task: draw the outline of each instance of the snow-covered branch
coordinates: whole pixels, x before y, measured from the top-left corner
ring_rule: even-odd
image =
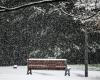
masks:
[[[98,14],[100,11],[100,2],[97,0],[92,1],[94,0],[89,1],[91,0],[86,1],[86,0],[85,1],[79,0],[75,5],[75,7],[79,10],[77,10],[79,14],[78,16],[78,14],[76,15],[77,19],[82,20],[80,21],[85,21],[89,20],[93,18],[97,15],[98,15]]]
[[[1,9],[9,9],[3,6],[0,6]]]
[[[41,0],[43,1],[32,2],[19,6],[11,8],[3,7],[5,6],[0,6],[1,9],[0,12],[4,12],[9,11],[17,10],[21,8],[33,5],[37,4],[50,2],[54,2],[56,0]]]
[[[75,16],[72,14],[70,14],[66,12],[61,8],[59,9],[66,15],[71,16]]]

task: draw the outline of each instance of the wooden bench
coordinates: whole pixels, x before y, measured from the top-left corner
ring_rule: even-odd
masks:
[[[67,60],[65,59],[40,59],[36,58],[38,59],[30,58],[28,59],[27,60],[27,74],[32,74],[32,69],[35,70],[36,69],[40,69],[53,70],[65,70],[65,76],[68,75],[70,76],[70,68],[67,67]]]

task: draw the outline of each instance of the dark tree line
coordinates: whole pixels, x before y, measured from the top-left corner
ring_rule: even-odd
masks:
[[[83,63],[84,61],[84,47],[85,43],[84,36],[84,32],[81,31],[81,28],[83,28],[86,26],[79,20],[74,20],[73,16],[69,15],[69,14],[74,12],[71,10],[75,10],[75,5],[74,7],[75,2],[70,0],[66,1],[62,2],[55,2],[57,1],[51,2],[49,4],[49,2],[33,5],[16,9],[13,8],[14,7],[22,5],[28,1],[26,0],[27,1],[20,0],[22,1],[14,0],[12,1],[4,0],[6,2],[2,2],[3,0],[1,0],[0,6],[1,5],[7,7],[3,9],[1,9],[0,16],[0,60],[1,64],[0,65],[14,65],[12,64],[24,65],[26,64],[26,60],[30,55],[30,57],[39,58],[46,58],[50,57],[63,58],[67,58],[69,63]],[[90,63],[95,63],[95,59],[94,61],[93,56],[97,55],[98,53],[98,51],[96,55],[96,51],[93,52],[92,50],[97,48],[97,44],[100,44],[99,35],[99,34],[90,33],[88,34],[89,38],[89,49],[90,53],[89,57],[90,59]],[[30,0],[30,1],[27,2],[33,2]],[[91,53],[92,51],[93,53],[93,54]],[[90,23],[89,26],[91,25]],[[68,16],[67,14],[68,12]],[[91,37],[92,35],[92,39]]]

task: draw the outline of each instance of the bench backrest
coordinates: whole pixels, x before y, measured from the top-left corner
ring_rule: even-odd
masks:
[[[39,68],[43,69],[41,68],[46,69],[65,69],[66,65],[66,61],[67,63],[66,59],[35,59],[31,58],[27,60],[28,65],[27,63],[28,67],[29,68],[33,69],[32,68],[34,69],[37,68],[41,69]]]

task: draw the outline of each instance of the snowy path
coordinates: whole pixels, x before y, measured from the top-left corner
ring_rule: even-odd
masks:
[[[83,66],[80,66],[81,69],[77,69],[77,66],[73,66],[72,64],[71,68],[72,66],[71,72],[71,76],[64,76],[64,71],[52,70],[33,70],[33,74],[31,75],[26,75],[27,69],[27,67],[25,66],[20,66],[16,69],[12,69],[14,68],[12,66],[8,67],[0,67],[0,80],[100,80],[100,71],[91,71],[93,70],[89,71],[89,77],[87,78],[84,77],[84,72],[83,68],[82,70]]]

